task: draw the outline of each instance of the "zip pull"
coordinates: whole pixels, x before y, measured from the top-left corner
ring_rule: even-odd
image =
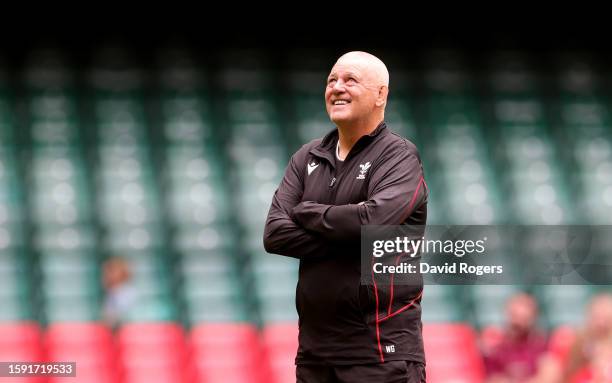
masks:
[[[334,183],[335,185],[336,177],[333,177],[329,185],[330,188],[333,187]]]

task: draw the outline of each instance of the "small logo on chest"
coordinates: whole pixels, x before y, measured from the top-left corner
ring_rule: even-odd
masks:
[[[308,175],[309,175],[320,165],[317,163],[311,162],[313,163],[308,163],[307,167]]]
[[[366,164],[360,164],[360,174],[355,178],[358,179],[365,179],[366,174],[371,165],[371,163],[369,162],[364,163]]]

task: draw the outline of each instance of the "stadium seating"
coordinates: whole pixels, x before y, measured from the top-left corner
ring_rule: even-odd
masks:
[[[192,50],[176,47],[162,50],[152,62],[144,63],[120,46],[99,47],[87,63],[75,62],[59,49],[32,50],[16,73],[0,70],[0,360],[70,360],[79,363],[79,382],[288,382],[294,378],[293,360],[297,344],[297,315],[294,301],[299,261],[265,253],[262,244],[263,227],[270,202],[291,154],[303,144],[333,129],[324,109],[323,89],[330,62],[323,52],[290,52],[279,62],[259,51],[228,51],[213,57],[200,57]],[[542,73],[530,54],[515,51],[487,52],[476,65],[467,53],[443,49],[422,54],[419,60],[407,62],[400,52],[389,52],[392,89],[385,116],[391,128],[416,143],[423,159],[429,194],[428,224],[503,225],[610,224],[612,220],[612,120],[606,75],[597,57],[554,54],[552,73]],[[516,292],[529,288],[540,301],[543,328],[554,330],[553,351],[563,357],[573,333],[567,326],[576,326],[583,322],[585,305],[597,291],[608,291],[611,274],[608,237],[596,237],[587,259],[600,288],[575,284],[528,287],[521,284],[490,286],[426,285],[422,303],[425,335],[429,382],[480,382],[484,376],[474,332],[486,328],[486,342],[495,342],[495,329],[503,323],[505,301]],[[124,324],[115,333],[100,323],[104,295],[100,266],[111,256],[123,256],[130,265],[137,298]],[[530,271],[507,252],[508,273],[518,278]],[[50,382],[69,382],[71,378],[50,378]]]
[[[104,324],[93,322],[55,322],[47,327],[44,342],[48,360],[52,362],[63,362],[67,361],[76,362],[77,376],[85,381],[115,381],[119,378],[117,369],[115,343],[111,332]],[[69,379],[57,377],[56,379]]]
[[[435,358],[428,358],[427,373],[428,382],[480,382],[484,377],[484,368],[476,340],[476,335],[471,327],[461,324],[433,324],[423,327],[423,333],[426,355],[435,355]]]
[[[199,374],[199,383],[220,381],[236,383],[248,381],[263,382],[268,375],[265,365],[266,361],[262,354],[262,348],[257,330],[253,325],[244,323],[200,324],[193,328],[190,335],[190,341],[193,353],[193,357]]]
[[[269,381],[276,383],[286,382],[295,379],[295,367],[294,362],[298,344],[298,331],[296,323],[286,322],[279,322],[268,325],[264,328],[262,336],[262,342],[264,350],[264,354],[268,360],[271,375]]]

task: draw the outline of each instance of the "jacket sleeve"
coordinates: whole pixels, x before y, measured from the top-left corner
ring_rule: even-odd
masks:
[[[292,219],[291,214],[292,209],[300,202],[303,194],[303,180],[298,165],[298,157],[302,157],[299,150],[291,159],[285,171],[284,177],[274,195],[265,225],[263,241],[266,252],[297,258],[303,258],[320,256],[326,254],[328,245],[326,240],[321,236],[306,230]]]
[[[368,199],[359,204],[337,205],[338,206],[321,204],[310,201],[305,201],[297,205],[292,212],[294,219],[302,226],[308,230],[315,232],[332,241],[346,241],[359,240],[362,225],[398,225],[405,221],[412,213],[427,197],[427,191],[424,183],[422,165],[418,155],[409,151],[404,145],[400,148],[391,151],[380,161],[380,165],[372,172],[368,191]]]

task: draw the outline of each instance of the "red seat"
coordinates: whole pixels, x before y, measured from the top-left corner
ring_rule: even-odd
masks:
[[[167,383],[171,382],[182,383],[192,382],[194,378],[190,371],[179,368],[175,369],[148,367],[144,368],[126,370],[124,377],[124,383]]]
[[[249,369],[238,369],[232,367],[228,368],[218,368],[201,370],[198,382],[205,383],[215,383],[219,382],[224,383],[265,382],[265,380],[254,378],[257,372]]]
[[[114,383],[121,382],[116,372],[108,369],[90,369],[85,367],[80,364],[77,364],[77,377],[50,377],[47,383]]]
[[[14,377],[0,377],[0,383],[47,383],[47,382],[46,378],[42,377],[18,377],[20,378]]]
[[[0,324],[0,348],[8,347],[12,347],[16,345],[31,344],[39,344],[41,339],[41,331],[39,325],[36,323],[23,321],[25,322],[4,323]]]
[[[149,322],[147,323],[130,323],[123,326],[119,331],[118,336],[121,364],[125,378],[124,383],[141,382],[186,382],[194,378],[193,366],[190,360],[183,329],[179,324],[168,322]]]
[[[121,361],[124,366],[163,366],[167,368],[181,368],[186,361],[187,354],[184,348],[160,348],[160,349],[140,347],[125,347],[121,352]]]
[[[21,324],[12,324],[10,325],[2,325],[2,335],[7,337],[1,341],[0,354],[0,361],[7,362],[13,361],[16,362],[44,362],[44,357],[39,340],[40,336],[38,326],[21,326]],[[45,383],[46,379],[42,377],[0,377],[0,383]],[[11,329],[15,329],[15,333],[11,333]]]
[[[552,334],[549,343],[549,350],[564,366],[574,343],[576,338],[576,330],[569,326],[559,326]]]
[[[484,379],[484,366],[481,354],[477,343],[475,331],[467,324],[454,323],[452,324],[426,324],[423,329],[423,334],[427,364],[428,382],[444,382],[448,381],[477,383]]]
[[[476,383],[483,382],[483,378],[481,374],[477,372],[469,370],[446,369],[438,369],[434,367],[428,365],[426,368],[427,380],[428,383]]]
[[[264,352],[268,360],[270,375],[270,381],[276,383],[284,383],[288,381],[295,381],[295,358],[298,346],[298,328],[297,323],[279,323],[267,325],[264,329],[263,334],[263,342]]]
[[[50,324],[45,333],[45,341],[48,346],[53,346],[57,344],[77,344],[82,345],[87,344],[95,346],[106,346],[113,343],[113,335],[110,329],[101,323],[93,322],[61,322]]]
[[[44,361],[44,356],[41,348],[36,345],[27,345],[29,346],[0,349],[0,361],[25,361],[23,362]]]
[[[212,323],[208,324],[201,324],[194,327],[191,332],[190,335],[191,342],[195,345],[222,344],[241,344],[256,341],[258,336],[257,331],[254,325],[247,323]]]
[[[45,334],[45,343],[47,350],[47,361],[72,361],[77,363],[77,368],[80,380],[82,370],[101,375],[108,373],[112,377],[116,377],[117,368],[114,341],[111,330],[106,325],[96,322],[57,322],[49,325]],[[95,379],[91,376],[88,380]]]
[[[90,349],[86,350],[72,349],[53,349],[48,351],[46,360],[50,362],[61,362],[65,361],[76,362],[79,368],[95,369],[100,370],[113,370],[117,367],[114,359],[114,355],[107,353],[102,350],[99,352]]]
[[[139,344],[145,346],[149,346],[153,347],[166,345],[171,346],[172,344],[184,342],[184,332],[182,328],[179,324],[170,322],[149,322],[145,323],[130,323],[121,327],[118,334],[120,345],[131,344]]]
[[[423,331],[423,336],[425,341],[436,342],[452,342],[463,341],[470,342],[475,339],[475,332],[469,325],[461,323],[453,323],[449,324],[445,323],[424,324]]]
[[[288,323],[282,323],[270,324],[265,327],[263,331],[263,341],[265,345],[286,345],[284,346],[292,345],[290,346],[297,345],[298,337],[298,330],[297,323],[292,322]]]
[[[195,327],[191,332],[190,337],[195,365],[199,374],[199,380],[203,382],[241,382],[245,381],[254,382],[262,382],[267,369],[262,367],[263,361],[259,339],[256,329],[252,324],[240,323],[221,324],[216,322],[215,324],[202,324]]]
[[[256,361],[253,359],[260,355],[261,349],[257,332],[254,326],[250,324],[206,324],[197,326],[193,329],[190,335],[190,340],[194,353],[204,357],[208,360],[221,361],[238,358],[242,361]]]

